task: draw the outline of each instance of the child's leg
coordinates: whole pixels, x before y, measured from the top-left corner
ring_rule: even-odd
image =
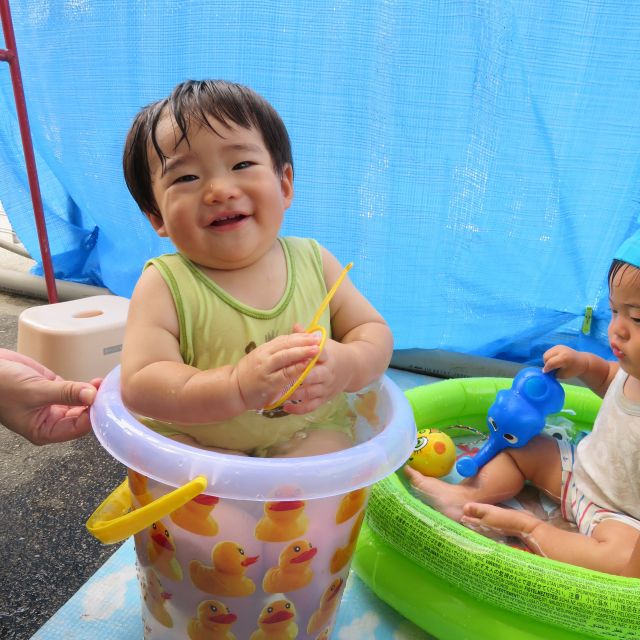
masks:
[[[530,550],[539,555],[594,570],[620,575],[627,571],[636,545],[640,544],[640,530],[612,518],[607,518],[596,525],[591,536],[559,529],[544,521],[539,520],[528,512],[502,508],[491,505],[476,503],[470,503],[465,506],[462,520],[464,524],[480,531],[485,528],[507,535],[515,536],[522,540]]]
[[[341,431],[329,429],[311,429],[313,430],[299,432],[303,437],[295,436],[287,442],[270,449],[270,457],[303,457],[336,452],[352,447],[353,443],[352,439],[345,433]]]
[[[426,501],[440,512],[457,521],[462,517],[464,505],[469,502],[496,504],[514,496],[522,489],[524,482],[528,480],[558,501],[562,482],[562,469],[558,447],[556,440],[546,436],[538,436],[524,447],[517,449],[506,449],[479,470],[477,475],[466,479],[456,485],[434,478],[424,476],[410,467],[405,467],[405,471],[414,487],[426,497]]]

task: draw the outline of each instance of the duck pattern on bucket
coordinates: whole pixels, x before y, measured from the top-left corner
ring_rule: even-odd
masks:
[[[330,638],[365,510],[369,489],[364,487],[341,496],[304,501],[300,500],[261,502],[228,500],[202,494],[135,536],[138,576],[141,592],[145,640],[319,640]],[[143,506],[168,491],[168,487],[129,469],[129,480],[134,506]]]

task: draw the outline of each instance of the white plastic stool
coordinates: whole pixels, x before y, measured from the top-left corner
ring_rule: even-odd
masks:
[[[17,351],[35,359],[65,379],[85,381],[104,376],[119,363],[128,309],[129,300],[120,296],[100,295],[74,300],[28,308],[19,315]]]

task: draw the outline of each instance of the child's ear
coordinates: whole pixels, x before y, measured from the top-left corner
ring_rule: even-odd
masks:
[[[293,199],[294,192],[293,181],[293,170],[290,164],[286,164],[282,171],[281,182],[281,188],[283,196],[285,203],[285,208],[288,208],[290,206]]]
[[[143,212],[156,232],[160,237],[167,237],[167,234],[162,217],[158,213]]]

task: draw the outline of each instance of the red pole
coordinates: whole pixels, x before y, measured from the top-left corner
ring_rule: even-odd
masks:
[[[50,303],[58,302],[58,298],[47,233],[34,153],[18,56],[12,20],[8,0],[0,0],[0,13],[6,49],[0,49],[0,59],[9,63],[12,82],[27,173],[43,266],[48,298]]]

